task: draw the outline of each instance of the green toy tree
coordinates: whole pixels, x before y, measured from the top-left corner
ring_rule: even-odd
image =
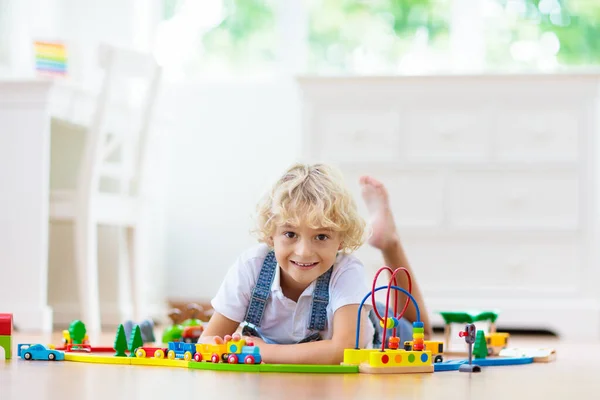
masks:
[[[129,342],[130,357],[135,357],[135,350],[138,348],[143,346],[143,342],[139,325],[135,325],[134,329],[131,334],[131,336]]]
[[[86,328],[83,322],[79,320],[74,320],[70,325],[68,330],[73,344],[82,344],[84,338],[86,334]]]
[[[488,353],[487,345],[484,332],[482,330],[478,330],[476,336],[475,344],[474,345],[473,354],[475,359],[484,359],[487,357]]]
[[[126,355],[125,351],[127,350],[128,346],[127,340],[124,329],[123,324],[120,324],[117,331],[114,344],[114,348],[116,351],[115,357],[126,357]]]

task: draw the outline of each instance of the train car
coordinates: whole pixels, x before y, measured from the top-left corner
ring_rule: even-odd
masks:
[[[159,359],[163,359],[168,353],[168,348],[154,347],[143,346],[145,347],[140,347],[136,349],[135,356],[138,358],[153,357]]]
[[[186,361],[191,361],[196,352],[196,346],[194,343],[174,342],[168,342],[168,351],[167,355],[168,359],[183,359]]]
[[[193,358],[196,362],[205,361],[209,361],[214,363],[223,362],[233,364],[241,363],[248,364],[260,364],[262,360],[259,348],[248,343],[243,339],[235,341],[232,340],[225,344],[196,344],[196,352]]]
[[[489,333],[485,335],[489,355],[499,355],[501,350],[507,348],[510,336],[510,333],[500,332],[496,332],[492,333]]]
[[[193,358],[196,362],[207,361],[214,363],[225,362],[227,361],[227,344],[195,344],[196,351]]]
[[[242,360],[244,364],[260,364],[262,360],[260,353],[259,348],[253,345],[247,345],[246,341],[242,339],[242,340],[228,342],[227,345],[228,354],[227,362],[231,364],[236,364],[241,362]]]
[[[433,358],[434,363],[444,362],[443,361],[444,345],[442,341],[432,341],[424,340],[424,351],[430,351]],[[413,343],[412,341],[404,341],[404,349],[411,352]]]

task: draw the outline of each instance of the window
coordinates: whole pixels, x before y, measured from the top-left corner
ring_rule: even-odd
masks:
[[[185,77],[206,76],[268,76],[278,72],[286,61],[296,66],[293,72],[327,75],[444,73],[481,72],[542,71],[600,65],[600,1],[596,0],[290,0],[282,1],[268,0],[165,0],[162,37],[163,61],[172,63]],[[290,53],[298,57],[290,60]]]
[[[484,12],[486,49],[486,64],[491,68],[520,68],[548,70],[563,67],[589,66],[600,63],[600,2],[593,0],[487,0]]]
[[[307,68],[310,73],[361,74],[365,73],[388,74],[407,72],[428,66],[438,65],[449,58],[449,33],[451,0],[412,0],[406,1],[390,0],[358,1],[336,0],[312,0],[309,7],[309,54]]]
[[[242,74],[253,75],[272,72],[276,58],[276,24],[274,6],[275,1],[255,0],[164,0],[163,20],[159,26],[157,56],[166,64],[177,65],[186,77],[193,78],[200,76],[224,76]]]

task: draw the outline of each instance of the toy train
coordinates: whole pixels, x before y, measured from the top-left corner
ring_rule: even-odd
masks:
[[[424,346],[423,350],[430,351],[433,358],[433,363],[443,362],[444,344],[440,341],[432,341],[426,340],[422,342]],[[413,341],[404,341],[404,350],[408,351],[412,351],[413,347]]]
[[[167,348],[155,347],[138,347],[135,352],[137,358],[152,357],[161,359],[165,357],[172,360],[177,359],[181,359],[188,361],[203,362],[201,361],[216,363],[222,362],[232,364],[244,363],[245,364],[260,364],[262,360],[259,348],[243,339],[239,340],[231,340],[224,344],[202,344],[178,342],[169,342]]]

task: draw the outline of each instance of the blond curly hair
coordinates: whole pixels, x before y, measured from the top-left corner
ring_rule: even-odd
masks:
[[[341,234],[342,243],[340,251],[348,253],[355,251],[364,243],[366,222],[358,213],[355,201],[344,183],[341,173],[331,166],[324,164],[305,164],[297,163],[288,168],[261,200],[257,208],[257,228],[255,232],[260,242],[269,244],[276,227],[286,224],[297,226],[303,222],[313,229],[326,228]]]

